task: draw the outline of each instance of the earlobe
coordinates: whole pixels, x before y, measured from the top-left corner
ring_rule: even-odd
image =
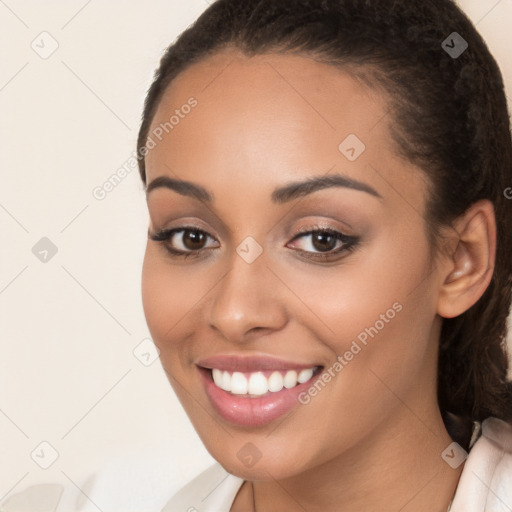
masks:
[[[450,318],[458,316],[463,313],[476,303],[488,287],[493,274],[496,249],[496,224],[493,205],[489,200],[481,200],[471,206],[453,225],[458,239],[455,251],[444,258],[445,276],[441,286],[438,302],[438,314],[443,317]]]

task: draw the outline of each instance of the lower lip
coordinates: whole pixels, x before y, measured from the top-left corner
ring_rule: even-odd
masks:
[[[295,406],[299,405],[298,396],[312,385],[321,372],[316,373],[311,379],[290,389],[284,388],[278,392],[274,392],[268,395],[256,398],[251,398],[232,394],[217,387],[212,379],[210,370],[199,368],[206,392],[214,408],[223,419],[236,425],[252,427],[265,425],[289,412]]]

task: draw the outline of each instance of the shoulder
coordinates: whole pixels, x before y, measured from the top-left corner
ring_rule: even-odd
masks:
[[[499,511],[512,510],[512,425],[496,418],[491,417],[484,420],[481,426],[481,434],[472,447],[467,458],[457,489],[450,512],[483,512],[488,510]]]
[[[86,492],[89,492],[95,477],[92,477],[80,482],[80,488],[62,483],[41,483],[32,485],[25,488],[25,489],[9,495],[0,504],[0,512],[21,512],[19,511],[44,512],[52,511],[57,512],[75,512],[82,509],[85,500]]]
[[[235,497],[244,480],[227,472],[220,464],[216,463],[204,471],[187,484],[169,500],[161,512],[229,512]]]
[[[0,498],[0,512],[19,512],[23,511],[40,512],[96,512],[100,509],[105,512],[117,511],[130,512],[150,511],[160,512],[175,490],[180,488],[185,468],[177,466],[167,450],[156,451],[150,450],[146,452],[129,452],[115,456],[102,463],[96,470],[86,471],[79,476],[66,469],[60,477],[54,473],[48,476],[48,480],[41,481],[45,475],[40,475],[34,484],[20,482],[5,496]],[[208,462],[203,458],[191,460],[187,470],[191,475],[205,467]]]

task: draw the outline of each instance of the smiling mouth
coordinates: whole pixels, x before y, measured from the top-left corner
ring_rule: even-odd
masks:
[[[318,364],[280,359],[271,356],[258,354],[249,356],[236,354],[221,354],[195,361],[206,394],[212,407],[221,418],[231,424],[242,427],[259,428],[285,415],[295,407],[302,403],[299,397],[319,379],[324,366]]]
[[[210,378],[217,387],[233,395],[248,398],[259,398],[281,392],[283,390],[291,389],[310,380],[321,372],[323,366],[312,366],[312,367],[299,370],[265,370],[250,372],[231,371],[214,368],[209,369],[205,368],[208,372]]]

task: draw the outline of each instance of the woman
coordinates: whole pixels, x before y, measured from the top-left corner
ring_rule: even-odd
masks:
[[[147,96],[138,141],[141,176],[146,188],[150,221],[142,281],[144,313],[168,378],[205,446],[218,462],[170,500],[164,511],[447,511],[512,510],[512,384],[507,380],[506,321],[511,299],[512,203],[505,192],[512,182],[512,152],[506,101],[499,69],[474,27],[451,0],[286,0],[217,0],[166,50]]]

